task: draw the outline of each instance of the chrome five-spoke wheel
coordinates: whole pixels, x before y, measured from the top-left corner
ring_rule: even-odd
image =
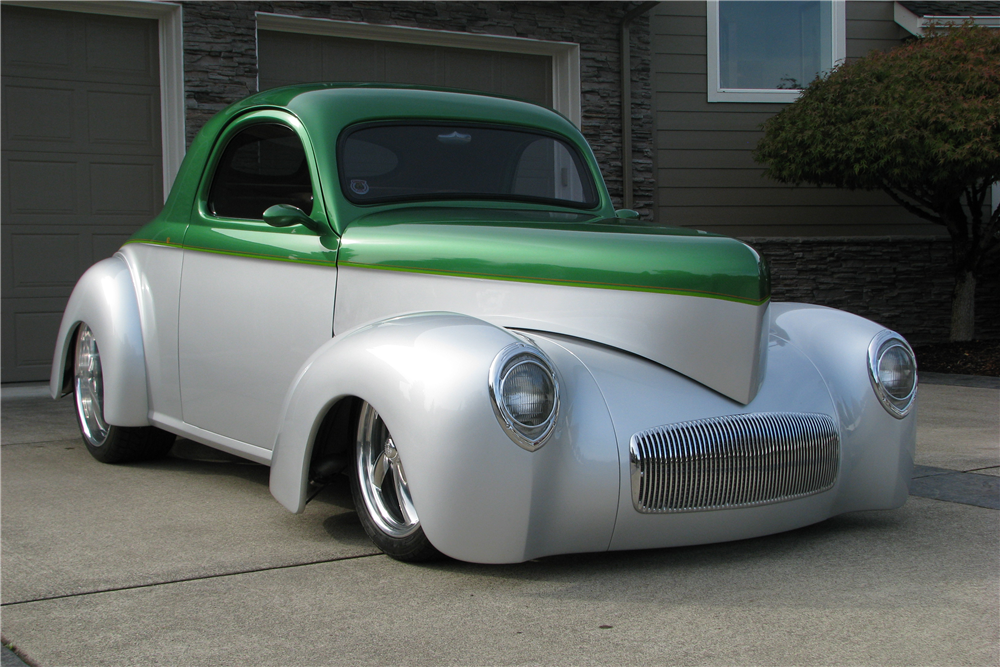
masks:
[[[76,405],[80,428],[84,439],[90,447],[100,447],[105,444],[109,434],[109,425],[104,421],[103,398],[103,378],[101,362],[96,340],[91,330],[86,324],[82,324],[78,334],[76,348],[76,364],[74,384]]]
[[[355,504],[363,526],[375,544],[389,555],[400,560],[412,561],[429,559],[438,555],[423,533],[411,495],[404,467],[390,432],[376,410],[366,402],[362,401],[357,421],[354,474],[352,480]]]
[[[77,332],[73,383],[77,420],[86,447],[95,458],[103,462],[112,463],[150,459],[166,455],[176,436],[151,426],[139,427],[125,427],[109,425],[105,418],[103,367],[96,337],[87,323],[81,323]]]

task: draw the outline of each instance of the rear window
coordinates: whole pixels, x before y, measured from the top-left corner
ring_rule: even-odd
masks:
[[[338,144],[338,160],[342,189],[349,200],[360,205],[397,201],[455,199],[483,199],[539,202],[588,209],[598,206],[597,190],[586,164],[576,149],[558,137],[524,130],[489,126],[429,124],[382,124],[363,126],[347,131]]]

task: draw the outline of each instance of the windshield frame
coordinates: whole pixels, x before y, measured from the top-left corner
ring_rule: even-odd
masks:
[[[401,119],[368,121],[352,124],[342,130],[338,138],[336,148],[336,160],[340,189],[347,201],[356,206],[365,207],[401,203],[419,203],[439,201],[482,201],[553,206],[594,212],[602,206],[601,190],[586,156],[570,138],[558,133],[539,128],[513,124],[441,119]],[[444,127],[454,129],[468,128],[506,131],[552,139],[567,150],[577,171],[584,194],[584,201],[576,201],[531,195],[463,192],[391,195],[370,199],[361,199],[351,191],[350,178],[344,168],[344,148],[347,142],[355,133],[377,127]]]

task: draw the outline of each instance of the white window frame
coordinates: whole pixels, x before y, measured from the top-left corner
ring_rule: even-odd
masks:
[[[564,115],[579,128],[582,121],[580,75],[580,45],[575,43],[548,41],[524,38],[372,24],[257,12],[257,29],[292,33],[400,43],[546,56],[552,57],[552,90],[553,108]]]
[[[706,10],[707,18],[708,102],[793,103],[802,94],[802,90],[760,89],[724,89],[719,86],[721,81],[719,49],[720,45],[719,32],[719,0],[708,0]],[[846,13],[844,0],[832,0],[831,43],[833,51],[831,61],[834,65],[843,62],[846,58]]]
[[[46,9],[157,20],[158,26],[162,171],[164,201],[167,198],[186,151],[183,52],[183,30],[182,7],[178,4],[166,2],[88,0],[84,1],[44,0],[30,1],[4,0],[5,4]]]

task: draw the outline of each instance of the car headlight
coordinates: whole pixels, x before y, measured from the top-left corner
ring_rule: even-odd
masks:
[[[884,408],[893,416],[900,419],[906,416],[912,407],[916,395],[917,383],[917,366],[914,353],[905,340],[897,333],[885,330],[873,337],[868,350],[868,365],[873,388]]]
[[[556,422],[559,404],[558,382],[552,365],[540,350],[526,343],[518,342],[505,347],[497,356],[490,367],[489,388],[495,414],[502,428],[516,445],[533,452],[543,445],[551,434]]]

